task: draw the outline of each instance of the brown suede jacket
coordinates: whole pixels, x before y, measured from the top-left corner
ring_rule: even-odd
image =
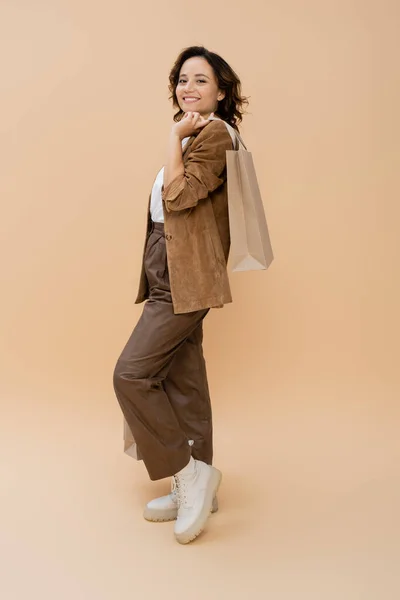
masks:
[[[190,138],[183,152],[184,174],[175,178],[162,192],[168,267],[174,313],[179,314],[214,307],[220,307],[232,301],[227,271],[227,263],[230,245],[229,221],[227,196],[226,151],[233,149],[233,143],[225,125],[221,120],[213,120],[196,135]],[[138,295],[135,303],[141,303],[150,296],[143,261]],[[148,211],[146,243],[151,230],[151,217]]]

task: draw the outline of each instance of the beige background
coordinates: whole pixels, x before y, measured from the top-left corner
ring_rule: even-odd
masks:
[[[270,598],[274,600],[393,600],[399,597],[400,528],[399,359],[399,134],[400,77],[398,64],[400,9],[397,1],[258,1],[192,4],[178,0],[140,4],[126,0],[0,0],[1,124],[1,380],[1,599],[114,600],[118,598]],[[166,482],[150,483],[143,466],[122,454],[121,417],[112,389],[113,366],[142,309],[133,304],[138,279],[148,194],[163,157],[172,114],[167,91],[168,71],[183,46],[200,43],[223,55],[238,72],[251,103],[241,131],[254,155],[276,257],[268,272],[230,275],[235,302],[207,318],[205,346],[215,412],[216,462],[224,473],[220,513],[211,518],[207,533],[188,548],[174,543],[171,524],[149,525],[141,517],[143,503],[166,488]]]

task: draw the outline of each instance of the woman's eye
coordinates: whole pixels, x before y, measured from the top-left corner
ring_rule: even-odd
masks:
[[[186,82],[185,80],[181,79],[177,82],[180,84],[185,84]],[[196,81],[199,83],[206,83],[206,81],[201,79]]]

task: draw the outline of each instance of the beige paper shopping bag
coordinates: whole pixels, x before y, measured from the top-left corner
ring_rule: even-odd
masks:
[[[125,419],[123,419],[123,430],[124,448],[124,452],[128,455],[138,460],[143,460],[139,450],[133,435],[129,426]]]
[[[233,140],[235,150],[227,150],[227,173],[229,217],[231,241],[230,258],[232,271],[246,271],[267,269],[273,260],[274,256],[271,245],[268,227],[263,204],[251,152],[247,151],[242,139],[235,129],[225,122],[227,128]]]

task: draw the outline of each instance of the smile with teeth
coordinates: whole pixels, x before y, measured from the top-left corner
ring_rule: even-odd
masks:
[[[193,103],[199,100],[199,98],[191,97],[185,97],[183,98],[184,102],[189,103]]]

